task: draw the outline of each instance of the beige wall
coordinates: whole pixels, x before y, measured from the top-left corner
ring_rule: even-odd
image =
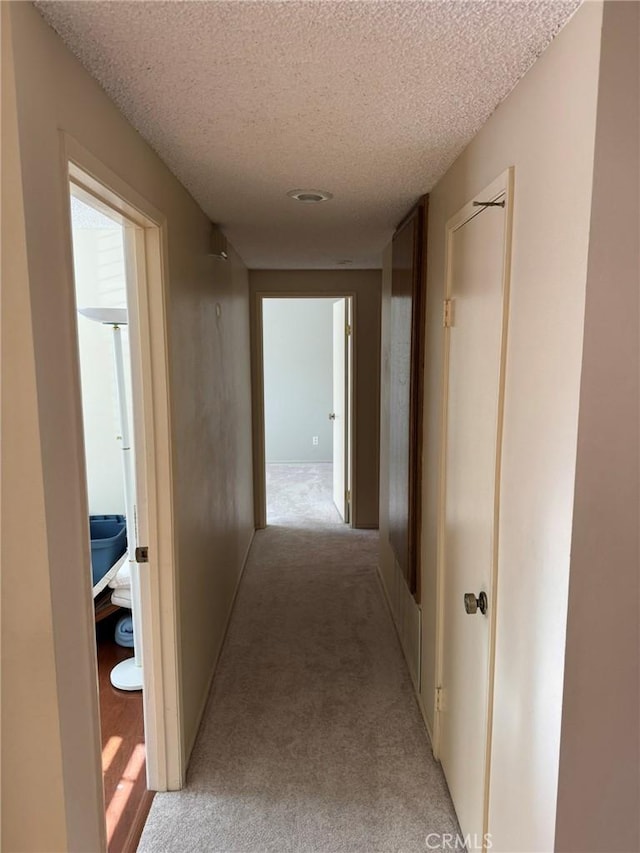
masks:
[[[3,461],[3,613],[3,697],[13,697],[3,717],[3,779],[10,779],[10,807],[3,809],[3,845],[12,850],[98,850],[102,843],[100,791],[94,770],[100,742],[91,718],[96,706],[92,615],[88,606],[86,512],[70,248],[64,224],[68,202],[59,130],[70,135],[167,217],[168,233],[168,303],[173,443],[184,749],[190,750],[221,641],[232,597],[253,528],[251,464],[248,285],[246,269],[234,252],[226,265],[207,256],[209,220],[48,27],[29,3],[2,3],[3,38],[14,53],[3,49],[2,84],[9,87],[15,70],[14,146],[3,153],[3,172],[11,166],[12,215],[10,241],[15,272],[3,279],[3,323],[9,306],[11,322],[3,346],[3,450],[13,434],[10,462]]]
[[[252,313],[259,293],[282,294],[296,293],[340,295],[355,294],[355,398],[354,485],[355,491],[354,526],[365,528],[376,528],[378,524],[379,405],[380,287],[380,270],[319,271],[315,270],[251,270],[250,275],[250,286]]]
[[[637,3],[606,3],[604,9],[603,34],[587,286],[569,600],[556,843],[557,851],[632,851],[640,849],[639,731],[640,727],[638,603],[639,559],[638,537],[639,515],[639,300],[640,98],[639,83],[640,7]]]
[[[589,235],[602,6],[589,2],[583,6],[430,193],[425,389],[422,567],[422,632],[421,699],[430,728],[434,718],[436,622],[436,568],[442,369],[442,311],[446,221],[509,166],[515,166],[515,183],[511,298],[504,429],[499,562],[494,735],[490,797],[490,827],[495,851],[553,850],[554,841],[567,608],[585,296]]]
[[[200,256],[198,273],[187,288],[175,287],[171,303],[172,335],[174,443],[177,469],[175,501],[179,557],[179,577],[184,727],[187,756],[191,751],[208,690],[209,679],[220,648],[231,602],[253,533],[253,509],[248,294],[248,272],[233,249],[227,263]],[[221,305],[221,317],[216,317],[216,304]],[[199,244],[206,250],[206,239]]]

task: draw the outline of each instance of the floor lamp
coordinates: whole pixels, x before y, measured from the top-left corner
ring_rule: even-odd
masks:
[[[139,569],[135,556],[135,481],[126,398],[125,369],[121,332],[121,327],[128,324],[127,308],[80,308],[79,313],[89,319],[113,327],[113,346],[120,430],[122,443],[122,456],[128,555],[131,583],[131,613],[133,625],[134,656],[118,663],[110,672],[110,680],[114,687],[122,690],[133,691],[142,689],[143,681],[140,634],[140,592]]]

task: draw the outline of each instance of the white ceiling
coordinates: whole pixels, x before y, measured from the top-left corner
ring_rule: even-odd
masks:
[[[354,268],[377,267],[395,226],[419,196],[431,188],[578,6],[579,0],[453,2],[438,0],[217,0],[213,2],[56,2],[36,2],[40,11],[214,221],[218,222],[250,268],[331,268],[348,258]],[[318,205],[301,204],[285,196],[294,187],[332,191],[334,199]]]

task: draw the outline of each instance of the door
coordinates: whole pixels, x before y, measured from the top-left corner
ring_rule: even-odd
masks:
[[[389,480],[388,497],[389,541],[408,588],[419,604],[420,598],[419,552],[420,548],[420,501],[422,477],[422,383],[424,336],[424,301],[426,297],[426,234],[428,199],[426,195],[413,209],[396,230],[392,243],[392,264],[389,355],[390,372],[389,425]]]
[[[506,229],[505,193],[489,206],[469,207],[459,226],[449,230],[448,303],[444,304],[448,343],[448,357],[445,406],[444,483],[441,537],[441,659],[439,701],[439,754],[463,833],[471,836],[470,849],[481,849],[486,826],[491,699],[497,541],[498,478],[501,429],[503,354],[506,329],[505,241]]]
[[[349,522],[348,477],[348,383],[347,379],[348,363],[348,333],[347,298],[341,298],[334,302],[333,307],[333,409],[329,416],[333,422],[333,500],[341,517],[345,522]]]

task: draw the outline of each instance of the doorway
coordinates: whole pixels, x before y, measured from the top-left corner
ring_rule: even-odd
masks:
[[[138,537],[136,522],[138,504],[144,500],[144,482],[138,484],[135,474],[135,448],[127,272],[125,258],[125,230],[120,218],[96,207],[72,183],[70,193],[79,361],[80,365],[93,598],[95,619],[102,744],[102,764],[107,840],[110,851],[124,848],[132,819],[147,800],[143,714],[139,576],[135,559]]]
[[[446,777],[463,834],[469,840],[469,849],[483,850],[492,845],[487,841],[495,637],[498,584],[498,538],[500,471],[508,308],[512,189],[512,170],[501,176],[461,210],[447,225],[443,426],[438,582],[438,668],[435,747]]]
[[[266,524],[305,525],[316,523],[351,523],[352,346],[352,297],[325,297],[263,297],[260,302],[263,405],[264,476],[266,488]]]
[[[86,482],[86,530],[92,546],[90,565],[77,568],[90,574],[88,601],[96,626],[96,688],[100,695],[102,762],[96,766],[105,794],[105,836],[110,850],[134,849],[154,791],[179,789],[183,783],[177,656],[177,619],[173,551],[173,513],[163,272],[165,266],[162,216],[73,140],[64,138],[68,164],[70,262],[74,273],[73,313],[78,334],[78,390],[83,421]],[[113,642],[117,635],[125,644]]]

